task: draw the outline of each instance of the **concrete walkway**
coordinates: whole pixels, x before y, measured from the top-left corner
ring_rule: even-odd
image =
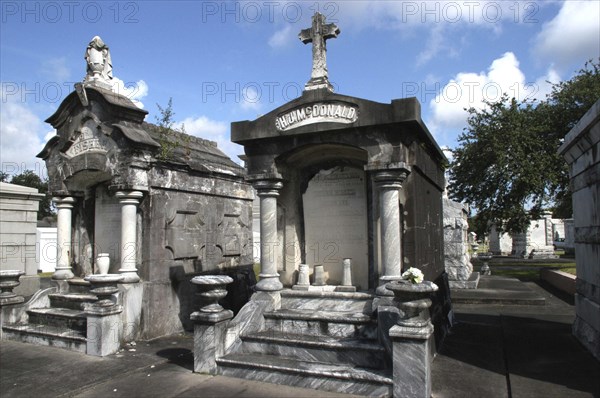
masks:
[[[454,309],[457,322],[433,364],[433,397],[600,397],[600,364],[569,334],[574,315],[574,307],[532,282],[525,285],[546,299],[545,305],[515,305],[455,304]],[[0,345],[0,394],[1,398],[16,397],[316,397],[350,397],[348,395],[296,388],[218,376],[199,375],[192,372],[193,359],[191,351],[193,344],[191,335],[167,337],[126,347],[120,354],[103,358],[91,357],[65,350],[4,341]]]

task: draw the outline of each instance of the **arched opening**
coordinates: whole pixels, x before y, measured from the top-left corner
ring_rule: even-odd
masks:
[[[279,225],[280,230],[284,231],[284,239],[282,243],[285,248],[283,273],[290,275],[300,263],[308,264],[311,268],[315,265],[323,265],[329,284],[336,285],[341,283],[342,275],[342,262],[344,258],[351,258],[353,265],[353,284],[363,291],[369,289],[369,262],[370,254],[368,213],[371,199],[368,194],[366,174],[364,168],[368,158],[366,151],[358,147],[327,143],[299,148],[277,158],[278,169],[282,171],[285,181],[280,200],[281,205],[287,211],[283,225]]]

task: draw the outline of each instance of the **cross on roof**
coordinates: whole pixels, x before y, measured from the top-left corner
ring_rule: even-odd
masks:
[[[333,92],[333,88],[328,79],[328,74],[326,62],[326,39],[335,38],[340,34],[340,29],[334,23],[328,24],[325,23],[325,16],[316,11],[312,19],[312,27],[301,31],[298,38],[305,44],[312,42],[312,57],[313,61],[311,78],[305,86],[305,90],[310,90],[322,88],[326,88]]]

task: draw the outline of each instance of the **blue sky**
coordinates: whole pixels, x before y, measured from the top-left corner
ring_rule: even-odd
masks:
[[[297,97],[311,74],[311,48],[298,40],[299,30],[310,26],[311,16],[317,9],[342,30],[338,38],[327,41],[329,76],[338,93],[389,103],[392,99],[415,96],[421,101],[423,118],[441,147],[456,147],[458,134],[466,124],[465,106],[481,107],[483,98],[493,100],[503,91],[519,98],[544,98],[552,82],[568,79],[590,59],[600,57],[600,1],[317,1],[121,1],[56,1],[44,2],[2,1],[0,9],[0,79],[1,83],[0,160],[4,172],[17,173],[30,168],[44,175],[43,163],[34,157],[54,131],[43,121],[54,112],[62,100],[85,75],[84,50],[93,36],[99,35],[110,48],[117,90],[131,97],[150,112],[146,120],[154,123],[158,104],[164,106],[172,97],[176,120],[185,124],[186,132],[216,141],[235,161],[242,148],[229,142],[229,125],[234,121],[253,119]]]

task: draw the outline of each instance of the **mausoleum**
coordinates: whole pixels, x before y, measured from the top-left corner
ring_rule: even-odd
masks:
[[[236,316],[209,303],[191,316],[195,322],[195,370],[312,388],[371,396],[428,397],[431,391],[431,363],[437,344],[441,343],[448,326],[450,308],[448,283],[444,263],[442,194],[445,186],[444,171],[445,157],[422,120],[419,102],[414,98],[397,99],[384,103],[334,93],[328,78],[325,40],[337,37],[341,30],[334,24],[327,24],[323,15],[316,13],[311,28],[300,31],[299,40],[313,45],[313,67],[311,77],[300,97],[273,110],[255,120],[234,122],[231,129],[232,141],[244,146],[247,175],[259,197],[260,245],[260,272],[255,294]],[[229,281],[199,276],[195,280],[201,296],[215,297]],[[407,269],[414,284],[401,277]]]
[[[49,180],[49,191],[57,208],[58,253],[56,270],[53,276],[54,287],[37,293],[16,317],[12,326],[3,325],[5,336],[78,349],[85,352],[105,355],[109,351],[86,348],[86,327],[90,329],[88,309],[97,304],[100,280],[89,280],[95,274],[117,275],[116,279],[104,278],[118,288],[113,309],[99,311],[115,317],[123,326],[112,345],[141,338],[147,339],[193,329],[190,319],[194,297],[190,278],[205,273],[222,273],[230,275],[235,282],[231,286],[237,293],[230,296],[229,308],[237,310],[248,300],[251,286],[255,284],[253,269],[251,226],[252,187],[244,181],[244,169],[228,158],[213,142],[145,122],[147,111],[139,108],[126,97],[111,90],[112,68],[108,47],[96,36],[86,50],[88,73],[83,83],[78,83],[47,121],[58,131],[47,143],[38,156],[46,162]],[[65,334],[59,329],[42,334],[36,332],[45,321],[55,325],[77,326]],[[100,263],[108,263],[108,270],[101,270]]]

